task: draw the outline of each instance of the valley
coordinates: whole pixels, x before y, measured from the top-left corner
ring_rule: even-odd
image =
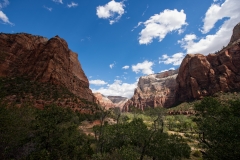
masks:
[[[77,54],[70,50],[66,41],[58,36],[49,39],[25,33],[13,34],[0,33],[0,138],[0,159],[82,159],[103,160],[107,159],[132,160],[138,159],[142,160],[159,159],[239,159],[240,139],[239,135],[240,121],[239,117],[240,91],[240,24],[237,24],[233,31],[232,38],[228,45],[216,53],[212,53],[206,56],[201,54],[187,54],[178,69],[161,72],[140,77],[133,96],[129,99],[121,96],[106,96],[100,93],[93,93],[89,86],[89,81],[84,72],[79,61]]]

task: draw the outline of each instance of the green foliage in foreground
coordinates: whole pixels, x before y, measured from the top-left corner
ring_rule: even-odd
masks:
[[[202,143],[203,151],[202,149],[204,159],[212,159],[210,160],[216,159],[220,160],[220,159],[224,160],[229,159],[234,160],[240,159],[240,100],[228,101],[227,103],[219,101],[213,98],[204,98],[201,102],[195,105],[195,109],[198,113],[196,116],[196,122],[199,128],[199,138],[201,145]]]
[[[189,158],[191,150],[190,148],[182,137],[178,135],[168,135],[167,133],[163,133],[163,120],[160,113],[155,115],[157,115],[153,125],[150,130],[143,121],[143,120],[139,118],[135,118],[130,122],[119,123],[114,125],[110,125],[106,124],[99,126],[94,127],[95,134],[96,140],[96,153],[93,158],[97,160],[106,159],[115,159],[119,160],[126,159],[130,160],[141,159],[160,159],[167,160],[176,159]]]
[[[82,115],[67,108],[58,107],[54,105],[47,106],[42,110],[27,106],[23,106],[19,108],[12,106],[7,107],[3,104],[0,104],[0,159],[54,159],[120,159],[147,159],[151,158],[158,159],[180,159],[184,157],[188,158],[190,154],[190,148],[180,136],[163,133],[161,127],[161,119],[156,119],[155,124],[151,129],[148,129],[141,119],[136,118],[130,122],[124,121],[114,125],[110,125],[103,123],[99,126],[94,128],[96,135],[95,139],[87,136],[80,131],[78,127],[82,118]],[[100,116],[100,120],[104,122],[104,118],[108,113],[105,114],[103,110]]]
[[[145,111],[145,113],[135,114],[130,120],[122,115],[122,119],[117,116],[117,123],[109,126],[105,119],[111,112],[100,111],[95,115],[84,115],[74,112],[68,108],[58,107],[54,105],[47,106],[42,110],[37,109],[24,104],[19,108],[0,103],[0,159],[84,159],[102,160],[111,159],[121,160],[124,159],[130,160],[141,159],[139,160],[156,159],[167,160],[189,158],[191,150],[183,136],[177,135],[169,135],[163,131],[167,128],[176,128],[184,131],[198,131],[203,159],[240,159],[240,100],[233,100],[227,102],[212,98],[205,98],[194,106],[197,113],[194,120],[197,126],[191,128],[192,121],[180,115],[174,117],[166,116],[164,110],[158,109]],[[81,132],[78,128],[81,122],[86,119],[92,120],[97,117],[101,122],[100,126],[95,126],[93,129],[95,133],[95,138],[87,136]],[[151,126],[145,124],[144,120],[138,117],[142,114],[152,118]],[[196,150],[193,154],[194,157],[201,157],[201,153]],[[175,125],[182,124],[179,128]],[[187,132],[184,137],[187,137]]]
[[[46,107],[42,110],[38,110],[30,107],[20,107],[22,108],[0,106],[0,159],[69,159],[85,159],[93,153],[90,147],[90,139],[83,134],[78,131],[79,119],[77,115],[71,110],[52,105]]]

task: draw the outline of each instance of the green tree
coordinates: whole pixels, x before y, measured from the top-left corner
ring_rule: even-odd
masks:
[[[80,131],[77,129],[78,125],[78,118],[72,110],[60,107],[53,105],[49,105],[51,106],[47,106],[42,110],[37,111],[35,120],[33,123],[34,130],[34,134],[32,140],[34,144],[35,149],[34,150],[29,157],[32,159],[84,159],[89,156],[86,154],[92,153],[89,142],[86,136],[80,134]]]
[[[104,125],[104,131],[101,138],[99,135],[95,136],[101,139],[103,149],[101,154],[95,154],[95,159],[138,159],[142,160],[142,159],[151,157],[157,159],[164,159],[162,156],[167,156],[165,159],[178,159],[185,157],[188,158],[190,154],[190,148],[180,136],[169,136],[168,134],[161,132],[163,131],[161,125],[158,124],[158,120],[157,118],[152,128],[153,129],[148,129],[144,123],[142,119],[136,118],[131,121],[132,122],[126,123],[121,123],[113,125]],[[99,130],[100,126],[95,128],[95,130]],[[159,154],[158,152],[163,153],[165,154]]]
[[[204,159],[229,159],[233,160],[236,159],[240,159],[240,107],[240,100],[230,101],[228,103],[222,102],[213,98],[209,97],[203,99],[199,104],[195,105],[195,108],[198,113],[195,119],[199,129],[199,141],[203,148],[202,152]]]
[[[15,106],[9,106],[5,104],[0,102],[0,159],[21,159],[27,156],[31,151],[31,144],[29,141],[29,139],[32,133],[31,127],[30,125],[32,120],[34,119],[34,115],[35,109],[26,105],[22,105],[20,108]]]

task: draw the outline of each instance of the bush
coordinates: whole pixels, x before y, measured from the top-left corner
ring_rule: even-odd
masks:
[[[201,157],[202,155],[200,151],[199,150],[195,150],[195,152],[194,150],[192,155],[195,157]]]

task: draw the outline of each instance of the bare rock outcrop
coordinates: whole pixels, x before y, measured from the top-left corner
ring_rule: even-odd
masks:
[[[108,110],[111,108],[114,108],[115,106],[111,100],[107,97],[103,95],[102,94],[97,92],[98,93],[94,93],[94,95],[96,98],[97,104],[98,104],[105,109]]]
[[[213,95],[215,93],[222,91],[222,92],[235,91],[240,91],[240,42],[236,41],[231,45],[230,45],[225,49],[221,51],[217,54],[210,54],[206,56],[199,54],[188,54],[184,59],[181,64],[179,69],[179,73],[177,77],[176,100],[179,102],[187,101],[201,98],[205,96]]]
[[[108,96],[108,100],[109,98],[113,103],[115,106],[115,107],[119,107],[121,111],[123,107],[128,100],[128,98],[119,96]]]
[[[96,98],[97,104],[98,104],[108,110],[108,109],[117,107],[120,108],[121,111],[124,105],[128,100],[127,98],[119,96],[107,96],[107,97],[103,95],[102,94],[97,92],[98,93],[94,93],[94,95]]]
[[[32,80],[41,82],[46,83],[46,82],[66,87],[69,91],[78,96],[89,101],[94,102],[95,98],[92,92],[89,88],[89,82],[78,60],[78,55],[70,50],[65,40],[64,40],[58,36],[56,36],[48,40],[48,39],[40,36],[36,36],[28,34],[23,33],[17,34],[8,34],[0,33],[0,77],[8,77],[27,76]]]
[[[139,80],[138,85],[134,92],[134,94],[132,98],[126,102],[123,108],[123,111],[128,111],[129,106],[133,106],[138,108],[142,110],[147,107],[167,107],[165,108],[172,106],[175,102],[175,97],[176,79],[178,72],[178,70],[169,70],[171,71],[167,71],[160,73],[156,74],[152,74],[147,76],[140,77]]]
[[[236,41],[240,38],[240,23],[239,23],[234,27],[232,36],[230,42],[231,43],[232,43]]]

